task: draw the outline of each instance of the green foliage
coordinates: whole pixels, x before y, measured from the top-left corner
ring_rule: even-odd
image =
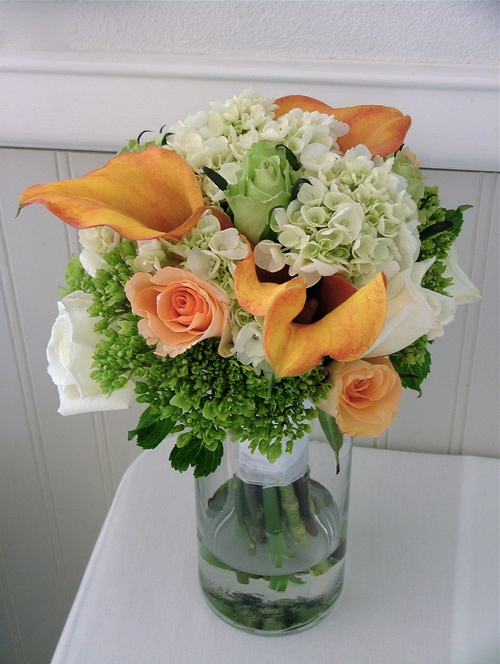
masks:
[[[193,466],[194,470],[194,477],[202,477],[208,475],[214,471],[221,462],[223,454],[223,445],[219,441],[214,449],[210,450],[205,447],[202,441],[192,437],[188,443],[182,447],[174,446],[171,452],[169,459],[173,468],[181,472],[187,470],[189,466]]]
[[[430,372],[431,362],[431,356],[427,346],[432,343],[425,335],[416,340],[413,344],[389,357],[395,369],[400,376],[403,387],[415,390],[421,395],[421,384]]]
[[[453,282],[452,278],[444,276],[446,268],[445,264],[440,260],[436,260],[430,267],[424,275],[421,282],[421,286],[428,289],[444,295],[448,295],[446,289],[450,287]]]
[[[154,449],[161,443],[170,432],[175,425],[175,421],[158,418],[152,414],[151,409],[147,408],[142,414],[139,420],[138,426],[135,430],[129,431],[128,440],[132,440],[133,438],[137,438],[137,444],[144,449]]]
[[[147,133],[152,133],[148,131],[144,131],[139,137],[138,139],[131,140],[117,153],[117,157],[119,155],[139,152],[151,146],[155,146],[162,147],[166,144],[166,140],[169,134],[161,131],[158,134],[153,140],[148,142],[140,143],[140,139],[143,135]]]
[[[124,286],[134,272],[128,261],[134,250],[129,241],[125,241],[104,256],[109,268],[98,271],[93,279],[86,274],[77,257],[73,257],[68,268],[68,291],[83,290],[93,293],[93,303],[88,313],[96,317],[95,329],[101,336],[94,353],[95,368],[90,376],[98,382],[105,394],[109,394],[133,379],[138,402],[148,405],[135,430],[129,433],[130,438],[136,437],[139,445],[148,449],[156,447],[167,434],[179,434],[171,456],[172,465],[182,471],[193,465],[196,476],[212,472],[221,460],[223,440],[229,435],[235,440],[249,440],[252,449],[257,449],[273,462],[284,452],[282,440],[297,440],[310,432],[309,421],[315,416],[315,409],[304,407],[304,400],[308,398],[313,402],[322,400],[330,386],[318,368],[302,376],[277,380],[256,372],[253,367],[243,365],[233,357],[223,358],[217,353],[218,341],[211,339],[200,342],[174,358],[157,356],[137,330],[138,317],[132,313],[130,304],[124,293]],[[292,443],[287,442],[284,447],[290,451]]]
[[[337,475],[340,471],[340,464],[339,457],[343,442],[343,436],[339,429],[335,418],[328,413],[318,408],[317,413],[318,419],[327,440],[334,452],[336,457],[336,469]]]
[[[304,398],[316,400],[326,393],[325,379],[317,369],[306,375],[277,381],[269,396],[269,379],[263,375],[258,375],[252,367],[243,365],[233,358],[223,358],[217,353],[217,340],[204,340],[174,358],[161,358],[150,353],[148,357],[147,383],[139,380],[136,386],[137,401],[148,403],[152,412],[161,418],[175,420],[178,424],[171,431],[179,432],[176,447],[185,449],[182,454],[173,451],[173,460],[179,466],[196,465],[201,445],[217,457],[222,442],[228,434],[235,440],[248,440],[252,449],[258,449],[272,461],[279,457],[283,451],[282,438],[299,439],[309,432],[308,420],[314,416],[314,409],[304,407]]]
[[[72,254],[70,261],[68,263],[66,271],[66,278],[67,288],[60,287],[60,292],[62,298],[69,294],[76,291],[81,290],[85,292],[93,292],[93,279],[84,269],[77,255]]]
[[[452,283],[452,279],[444,277],[445,267],[443,260],[447,257],[451,247],[460,233],[463,223],[463,212],[471,207],[467,205],[460,206],[455,210],[448,210],[440,206],[440,200],[438,194],[438,187],[426,187],[424,195],[418,204],[421,225],[419,229],[421,244],[418,260],[423,261],[436,256],[435,262],[425,274],[421,286],[442,294],[447,295],[447,289]]]

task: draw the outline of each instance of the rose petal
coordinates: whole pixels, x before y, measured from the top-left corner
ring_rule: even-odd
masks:
[[[402,385],[399,376],[388,359],[383,357],[359,360],[351,362],[333,362],[325,368],[332,387],[326,399],[317,404],[317,407],[334,416],[341,431],[347,435],[356,436],[364,435],[372,437],[378,436],[390,426],[395,419],[402,394]]]

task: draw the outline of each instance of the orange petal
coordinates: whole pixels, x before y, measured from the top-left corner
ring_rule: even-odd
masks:
[[[307,96],[299,95],[289,95],[275,100],[275,104],[279,107],[274,112],[275,117],[279,117],[282,115],[287,113],[296,108],[309,112],[316,111],[330,115],[334,113],[335,109],[321,101]]]
[[[349,361],[359,358],[372,344],[377,337],[385,319],[386,309],[386,281],[384,273],[379,273],[376,277],[337,307],[317,322],[307,325],[292,322],[302,309],[306,299],[306,286],[302,279],[287,283],[287,287],[276,295],[270,304],[265,317],[263,343],[265,355],[277,378],[298,375],[315,368],[324,356],[329,356],[340,361]]]
[[[325,315],[333,310],[353,295],[358,290],[346,279],[337,273],[333,275],[324,276],[319,283],[319,293],[318,297],[320,306],[319,310],[321,315]]]
[[[348,133],[337,141],[340,148],[343,152],[359,144],[365,144],[372,154],[384,157],[397,151],[402,145],[411,124],[411,117],[405,116],[397,109],[381,106],[374,106],[363,105],[354,107],[335,109],[334,114],[336,119],[346,123],[350,128]]]
[[[184,159],[169,150],[152,146],[140,152],[120,155],[110,160],[105,166],[86,175],[81,178],[34,186],[26,190],[20,198],[20,208],[33,203],[39,203],[68,224],[80,229],[98,226],[110,226],[124,237],[131,240],[148,239],[164,236],[178,238],[193,227],[207,208],[203,208],[203,196],[196,175]]]
[[[234,277],[234,288],[236,297],[240,305],[247,311],[255,316],[264,316],[276,295],[286,289],[290,283],[299,282],[305,286],[305,281],[301,278],[297,277],[283,284],[270,283],[260,282],[257,275],[254,256],[251,246],[247,241],[249,251],[246,257],[237,264]]]
[[[411,124],[411,118],[402,114],[399,110],[389,107],[373,105],[363,105],[341,108],[333,108],[318,100],[308,97],[297,95],[280,98],[275,102],[279,107],[275,112],[275,118],[280,116],[296,107],[306,111],[316,111],[334,115],[335,119],[347,123],[350,128],[348,133],[336,140],[340,148],[344,153],[350,148],[362,144],[366,145],[372,154],[384,157],[398,150],[402,145]]]

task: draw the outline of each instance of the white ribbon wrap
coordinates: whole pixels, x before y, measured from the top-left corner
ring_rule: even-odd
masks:
[[[269,462],[266,456],[256,451],[251,453],[248,443],[244,442],[239,444],[236,474],[242,481],[267,487],[274,486],[286,486],[303,476],[306,471],[308,463],[308,437],[294,442],[292,453],[283,452],[280,458],[273,463]]]

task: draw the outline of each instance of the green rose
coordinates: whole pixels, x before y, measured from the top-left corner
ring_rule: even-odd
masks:
[[[407,180],[407,189],[408,193],[417,204],[422,197],[423,197],[425,189],[425,177],[419,169],[415,161],[414,156],[410,153],[406,154],[401,151],[396,154],[392,170],[399,175],[403,177]]]
[[[267,227],[269,222],[269,213],[276,206],[286,207],[290,201],[294,180],[293,170],[286,157],[286,150],[282,147],[273,147],[262,140],[252,145],[251,150],[245,154],[242,163],[242,170],[237,173],[238,179],[236,184],[229,185],[226,192],[226,199],[233,214],[235,227],[254,244],[258,243]]]

